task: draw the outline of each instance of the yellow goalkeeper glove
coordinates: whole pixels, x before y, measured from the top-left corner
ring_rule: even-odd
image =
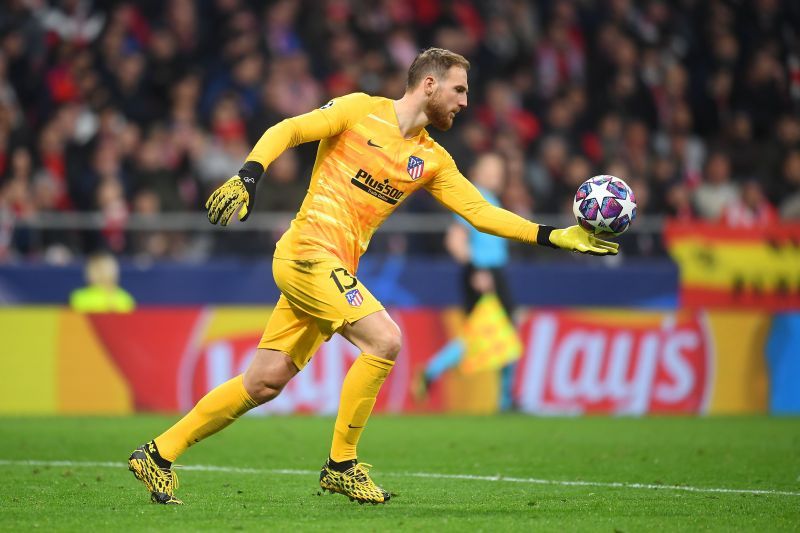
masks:
[[[223,227],[228,224],[236,211],[241,206],[238,216],[240,221],[245,221],[252,212],[256,191],[256,185],[264,170],[262,164],[252,161],[247,161],[237,175],[232,177],[214,191],[205,204],[209,221],[213,224],[219,222]]]
[[[541,245],[594,255],[616,255],[620,244],[613,242],[601,239],[587,232],[580,227],[576,225],[563,229],[555,229],[549,226],[540,225],[537,239],[537,243]]]

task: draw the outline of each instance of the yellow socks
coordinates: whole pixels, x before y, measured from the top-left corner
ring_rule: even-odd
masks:
[[[351,366],[343,382],[338,414],[335,425],[330,457],[335,461],[339,462],[356,458],[358,442],[376,401],[377,394],[393,366],[393,361],[362,353]]]
[[[335,461],[339,462],[356,458],[358,441],[375,404],[378,392],[393,366],[393,361],[362,353],[351,366],[343,382],[339,410],[335,426],[330,456]],[[173,462],[190,446],[217,432],[257,405],[245,389],[240,375],[217,387],[204,396],[190,412],[155,440],[159,453],[164,459]]]
[[[154,440],[160,455],[165,459],[172,462],[190,446],[217,432],[227,426],[243,414],[258,405],[250,396],[245,389],[243,383],[243,376],[239,375],[213,389],[200,400],[193,409],[174,425]]]

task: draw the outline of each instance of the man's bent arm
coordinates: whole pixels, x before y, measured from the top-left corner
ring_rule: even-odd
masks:
[[[369,96],[362,93],[354,93],[331,101],[322,108],[314,110],[308,113],[284,120],[266,130],[247,157],[246,161],[260,164],[262,172],[266,169],[268,165],[287,149],[303,143],[315,141],[340,134],[352,125],[368,109]]]
[[[426,185],[427,190],[443,205],[461,216],[477,229],[482,232],[531,244],[537,244],[537,238],[539,234],[540,225],[527,220],[507,210],[491,205],[465,177],[456,171],[438,175]]]

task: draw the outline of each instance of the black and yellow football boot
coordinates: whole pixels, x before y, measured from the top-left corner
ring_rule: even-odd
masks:
[[[371,465],[354,460],[337,463],[329,458],[323,466],[320,473],[320,486],[324,490],[345,495],[352,501],[357,501],[361,504],[366,503],[378,504],[385,503],[390,500],[390,494],[372,481],[368,472]]]
[[[151,495],[151,499],[154,503],[165,504],[182,504],[183,502],[174,496],[174,492],[178,487],[178,479],[176,474],[171,468],[160,466],[156,461],[164,461],[159,455],[154,442],[151,441],[141,446],[136,448],[130,456],[128,462],[130,471],[144,484]]]

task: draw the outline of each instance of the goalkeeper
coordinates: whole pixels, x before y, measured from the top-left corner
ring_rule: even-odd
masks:
[[[320,472],[320,487],[361,502],[384,503],[391,495],[372,481],[367,465],[358,461],[357,447],[381,387],[390,372],[401,346],[401,331],[381,304],[356,277],[359,260],[379,226],[412,193],[423,187],[441,203],[481,231],[531,244],[597,255],[617,254],[617,244],[598,239],[575,226],[563,230],[533,223],[487,202],[473,185],[460,173],[450,155],[430,137],[425,127],[430,124],[443,131],[450,128],[457,113],[467,107],[469,62],[461,55],[434,47],[419,54],[408,70],[406,93],[398,101],[356,93],[334,99],[318,109],[283,121],[266,130],[237,174],[213,192],[206,205],[210,222],[226,226],[236,213],[243,222],[251,214],[257,183],[271,162],[289,147],[320,140],[307,195],[290,227],[276,245],[272,274],[281,293],[248,370],[206,394],[189,413],[162,434],[133,451],[128,466],[147,487],[153,501],[166,504],[181,503],[174,493],[178,483],[171,464],[189,447],[224,428],[247,411],[278,396],[287,383],[304,368],[322,342],[339,332],[362,352],[344,378],[330,453]]]

